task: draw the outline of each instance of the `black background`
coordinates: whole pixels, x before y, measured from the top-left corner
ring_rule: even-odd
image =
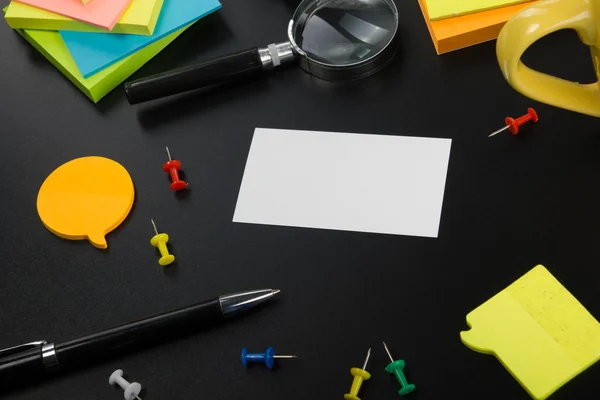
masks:
[[[350,367],[360,366],[370,345],[374,348],[369,368],[374,377],[361,390],[362,399],[397,399],[398,383],[383,370],[388,361],[380,341],[385,340],[396,358],[406,359],[408,380],[418,385],[410,399],[530,399],[528,395],[495,358],[468,350],[459,339],[466,314],[538,264],[544,264],[596,317],[600,316],[598,245],[600,214],[600,120],[540,104],[521,96],[505,82],[497,65],[494,41],[437,57],[416,0],[400,0],[400,50],[388,68],[370,79],[341,86],[324,85],[293,66],[265,79],[205,95],[192,94],[134,107],[129,105],[120,86],[95,106],[16,33],[0,23],[1,174],[0,348],[42,338],[57,342],[233,291],[269,287],[282,289],[281,299],[233,323],[0,396],[11,399],[121,399],[123,392],[108,385],[108,375],[117,368],[146,387],[142,399],[341,399],[351,385]],[[439,237],[435,239],[232,223],[232,217],[254,127],[281,128],[453,138]],[[36,213],[36,194],[45,177],[61,163],[86,155],[101,155],[119,161],[131,174],[137,191],[134,209],[123,224],[107,236],[109,249],[102,252],[85,241],[66,241],[49,233]],[[196,24],[133,76],[138,77],[235,50],[283,40],[295,4],[281,0],[223,0],[223,9]],[[559,32],[538,42],[525,56],[525,61],[537,69],[582,82],[595,81],[589,52],[573,32]],[[259,366],[245,370],[238,358],[243,347],[262,352],[267,346],[302,358],[283,362],[275,372]],[[553,400],[597,398],[600,367],[595,365],[556,393]],[[182,163],[191,187],[187,196],[175,196],[162,169],[165,144]],[[522,115],[530,105],[536,108],[542,121],[526,127],[518,137],[506,133],[489,140],[486,135],[503,125],[503,117]],[[151,216],[171,238],[170,247],[178,264],[163,270],[151,245]]]

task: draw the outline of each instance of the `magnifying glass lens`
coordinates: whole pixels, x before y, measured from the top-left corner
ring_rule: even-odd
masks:
[[[361,62],[377,54],[386,47],[392,39],[396,29],[397,23],[394,11],[385,0],[358,0],[341,2],[335,0],[323,5],[307,17],[303,27],[300,32],[296,32],[296,43],[311,59],[327,64],[338,66],[350,65]]]

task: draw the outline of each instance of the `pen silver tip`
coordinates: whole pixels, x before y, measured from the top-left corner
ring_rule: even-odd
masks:
[[[282,291],[279,289],[273,289],[272,291],[272,295],[275,295],[280,293]]]

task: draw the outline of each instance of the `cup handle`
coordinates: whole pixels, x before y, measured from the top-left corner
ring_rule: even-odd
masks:
[[[595,26],[588,0],[543,0],[525,8],[506,23],[497,40],[497,56],[501,71],[506,79],[512,87],[524,95],[535,100],[558,107],[600,118],[600,90],[598,82],[590,84],[581,84],[569,81],[536,71],[526,66],[521,60],[522,55],[534,42],[551,33],[563,29],[574,29],[585,44],[593,46]],[[595,71],[599,77],[600,62],[597,51],[593,53]]]

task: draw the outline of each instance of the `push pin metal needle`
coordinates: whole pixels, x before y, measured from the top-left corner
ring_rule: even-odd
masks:
[[[366,370],[366,367],[370,358],[371,350],[371,348],[369,348],[363,365],[362,370]]]
[[[516,119],[509,117],[506,118],[505,121],[506,126],[492,133],[487,137],[492,137],[506,130],[508,130],[515,135],[517,135],[519,131],[519,127],[525,123],[531,120],[536,124],[539,120],[538,116],[536,112],[533,108],[528,108],[528,113]]]
[[[347,400],[361,400],[358,396],[363,381],[369,380],[371,376],[369,372],[365,371],[370,357],[371,352],[371,348],[369,348],[362,369],[358,368],[351,368],[351,374],[354,378],[351,386],[350,393],[344,394],[344,398]]]
[[[248,353],[247,349],[245,348],[242,350],[241,359],[244,366],[246,366],[250,362],[264,362],[268,368],[272,369],[275,363],[275,359],[292,359],[298,357],[294,355],[275,355],[273,347],[269,347],[265,353]]]
[[[166,266],[172,263],[175,259],[174,255],[169,254],[166,244],[169,240],[169,236],[165,233],[161,233],[159,234],[155,223],[152,218],[151,221],[155,234],[150,241],[151,245],[158,248],[162,258],[159,259],[159,264],[162,266]]]
[[[389,373],[394,375],[400,384],[401,388],[398,393],[401,395],[406,395],[414,391],[416,387],[412,384],[409,384],[403,372],[405,365],[405,360],[394,360],[385,342],[383,342],[383,346],[391,361],[385,369],[385,371]]]
[[[168,158],[168,162],[163,165],[163,170],[169,173],[172,182],[170,188],[175,191],[179,191],[183,189],[188,186],[188,183],[182,180],[180,180],[178,171],[180,170],[181,166],[181,162],[178,160],[172,160],[170,152],[168,147],[165,147],[167,154]]]

